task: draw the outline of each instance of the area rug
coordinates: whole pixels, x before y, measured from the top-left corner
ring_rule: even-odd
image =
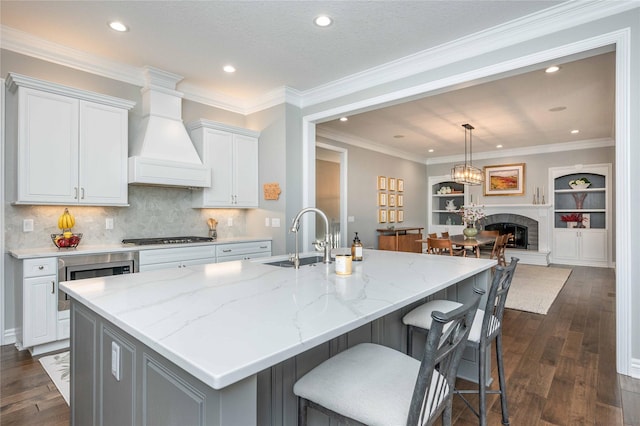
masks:
[[[536,313],[541,314],[546,314],[564,285],[573,270],[569,268],[548,267],[518,264],[516,269],[506,303],[507,308]]]
[[[70,353],[67,351],[58,354],[42,357],[39,360],[47,373],[51,378],[53,382],[62,395],[68,405],[69,405],[70,386]]]

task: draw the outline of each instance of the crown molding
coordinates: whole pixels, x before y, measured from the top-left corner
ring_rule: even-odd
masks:
[[[423,164],[425,164],[427,159],[426,157],[421,157],[413,153],[394,149],[381,145],[372,143],[371,141],[351,135],[343,133],[330,129],[316,128],[316,136],[327,140],[328,141],[334,141],[361,148],[387,155]]]
[[[588,140],[562,143],[549,144],[503,150],[479,152],[473,154],[473,160],[491,159],[509,157],[534,155],[561,152],[601,148],[615,146],[615,141],[610,138],[601,138]],[[464,155],[445,156],[426,159],[426,165],[455,163],[464,161]]]
[[[286,87],[279,87],[249,101],[229,96],[184,82],[178,87],[185,94],[183,98],[244,115],[250,114],[285,102],[301,108],[317,104],[449,64],[464,59],[506,47],[537,37],[640,7],[640,2],[626,1],[612,1],[578,2],[570,1],[418,53],[334,81],[305,91],[299,91]],[[39,59],[142,87],[145,83],[144,68],[134,67],[48,41],[0,24],[0,34],[2,38],[2,48]]]
[[[576,2],[570,1],[459,39],[399,59],[302,92],[303,108],[387,83],[408,77],[462,60],[514,45],[535,38],[640,7],[640,2]]]

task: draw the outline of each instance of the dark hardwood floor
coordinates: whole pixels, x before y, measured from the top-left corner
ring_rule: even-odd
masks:
[[[618,375],[615,370],[615,279],[613,269],[574,267],[572,274],[547,315],[540,315],[507,309],[504,324],[504,353],[511,426],[542,425],[629,425],[640,426],[640,380]],[[12,345],[2,346],[0,362],[0,425],[69,425],[69,409],[38,361],[25,352],[18,352]],[[454,424],[458,426],[477,424],[477,419],[457,397],[454,401]],[[500,405],[497,396],[492,395],[488,397],[490,425],[501,425]],[[497,380],[497,371],[492,375]],[[467,382],[459,386],[470,386]]]

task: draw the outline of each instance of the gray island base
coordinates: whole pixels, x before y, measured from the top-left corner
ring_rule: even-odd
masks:
[[[333,265],[304,266],[297,270],[264,265],[256,261],[241,261],[143,273],[66,282],[60,285],[72,298],[71,321],[71,405],[73,425],[295,425],[297,421],[297,401],[292,392],[294,382],[311,369],[334,354],[362,342],[375,342],[404,351],[407,334],[400,320],[407,311],[434,296],[463,301],[471,295],[473,286],[486,289],[494,261],[478,259],[366,250],[364,261],[356,263],[351,277],[336,276]],[[328,424],[322,413],[310,412],[309,425]],[[470,379],[475,373],[475,353],[465,355]]]

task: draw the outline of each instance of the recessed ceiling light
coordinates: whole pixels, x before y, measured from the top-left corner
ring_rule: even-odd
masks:
[[[236,69],[234,66],[230,65],[225,65],[223,68],[224,71],[228,73],[233,73],[237,70]]]
[[[495,148],[501,148],[504,146],[500,144],[495,146],[497,147]]]
[[[577,129],[573,129],[575,130],[571,130],[571,134],[575,134],[579,133],[579,130]]]
[[[333,21],[331,20],[333,19],[326,15],[320,15],[314,19],[314,22],[317,26],[322,27],[326,27],[331,25]]]
[[[555,65],[547,68],[545,70],[546,73],[554,73],[560,70],[560,67]]]
[[[349,120],[348,119],[347,117],[341,117],[340,120],[341,122],[345,122]]]
[[[434,149],[429,149],[428,151],[429,153],[433,153],[434,151]]]
[[[109,27],[115,31],[121,32],[125,32],[129,30],[127,26],[121,22],[119,21],[113,21],[108,23]]]

